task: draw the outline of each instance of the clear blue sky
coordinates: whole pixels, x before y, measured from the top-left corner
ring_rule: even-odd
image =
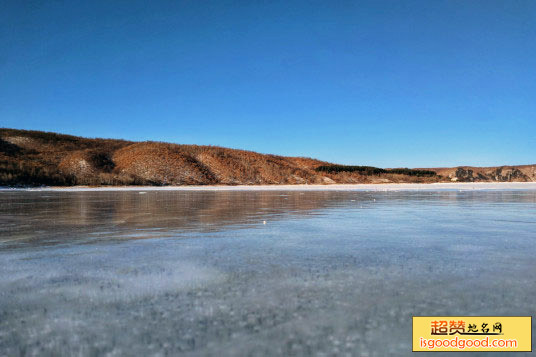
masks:
[[[395,167],[516,164],[536,163],[536,1],[494,0],[410,1],[254,1],[96,1],[35,1],[5,0],[0,3],[0,126],[61,132],[75,135],[217,145],[285,155],[309,156],[340,163]]]

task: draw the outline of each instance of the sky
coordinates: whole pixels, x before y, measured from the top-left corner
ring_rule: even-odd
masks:
[[[150,140],[188,144],[215,145],[283,155],[312,157],[336,163],[388,167],[486,166],[536,163],[536,1],[453,0],[295,1],[201,1],[108,1],[5,0],[0,3],[0,127],[51,131],[89,137],[121,138],[139,141]]]

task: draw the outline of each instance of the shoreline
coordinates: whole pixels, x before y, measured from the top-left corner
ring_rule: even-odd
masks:
[[[222,185],[218,186],[113,186],[101,186],[97,187],[83,186],[57,187],[58,186],[44,187],[18,188],[0,187],[0,191],[35,191],[39,192],[46,191],[60,192],[123,191],[237,191],[398,191],[451,190],[536,190],[536,182],[468,182],[466,183],[396,183],[374,184],[340,184],[318,185],[248,185],[226,186]]]

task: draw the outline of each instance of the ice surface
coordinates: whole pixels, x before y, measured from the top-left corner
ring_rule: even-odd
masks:
[[[398,356],[411,354],[411,315],[536,315],[536,190],[444,190],[367,192],[359,191],[154,191],[145,189],[143,196],[135,191],[0,191],[0,355],[315,355]]]

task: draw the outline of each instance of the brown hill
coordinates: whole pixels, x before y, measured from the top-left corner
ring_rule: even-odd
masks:
[[[536,165],[483,168],[468,167],[424,169],[384,169],[362,166],[349,166],[335,165],[314,159],[260,154],[255,152],[210,146],[182,145],[157,142],[137,142],[109,139],[92,139],[52,133],[11,129],[0,129],[0,186],[53,185],[205,185],[306,184],[417,182],[463,181],[536,181]]]

